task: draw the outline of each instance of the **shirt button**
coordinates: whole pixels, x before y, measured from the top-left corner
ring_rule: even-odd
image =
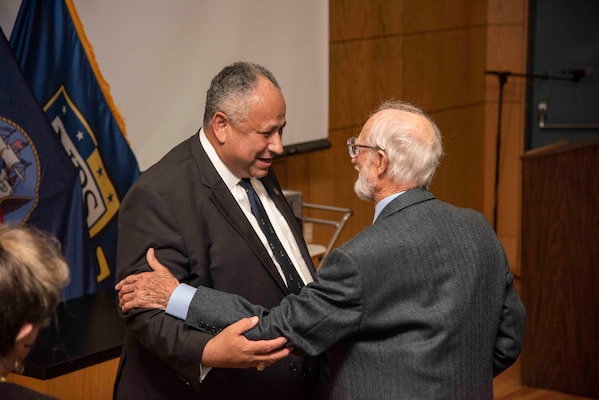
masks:
[[[297,371],[297,367],[295,363],[294,364],[293,362],[289,364],[289,368],[290,372],[294,373],[295,372]]]

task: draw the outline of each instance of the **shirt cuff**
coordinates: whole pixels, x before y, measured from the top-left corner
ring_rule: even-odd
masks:
[[[166,313],[172,316],[182,320],[186,320],[190,304],[195,293],[197,289],[194,287],[184,283],[180,283],[177,287],[173,292],[167,304]]]
[[[211,371],[212,367],[206,367],[200,364],[200,377],[199,382],[202,383],[210,371]]]

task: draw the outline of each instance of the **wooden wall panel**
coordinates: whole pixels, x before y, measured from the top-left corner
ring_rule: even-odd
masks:
[[[330,48],[330,114],[329,119],[330,129],[345,128],[355,125],[357,133],[368,114],[383,100],[394,97],[399,99],[402,95],[402,71],[403,67],[402,58],[402,38],[393,37],[358,40],[331,43]]]
[[[498,213],[497,232],[507,254],[514,272],[519,275],[520,267],[518,243],[520,237],[521,217],[521,174],[522,168],[521,157],[523,152],[524,130],[524,95],[520,102],[507,103],[503,105],[501,154],[500,163],[500,178],[498,192]]]
[[[396,1],[384,0],[329,0],[330,26],[329,31],[330,35],[329,39],[331,43],[353,39],[359,39],[379,37],[400,34],[405,24],[405,20],[403,16],[403,7],[404,1],[400,0]]]
[[[481,148],[484,140],[484,106],[480,104],[443,111],[435,112],[431,115],[436,121],[443,133],[445,154],[430,190],[440,199],[462,207],[481,209],[483,204],[482,198],[483,152],[473,152],[472,148]]]
[[[498,76],[488,75],[485,80],[486,122],[486,139],[484,147],[485,154],[484,209],[485,214],[492,222],[495,203],[495,193],[497,189],[497,217],[496,226],[498,235],[506,251],[512,270],[516,276],[520,276],[521,164],[520,158],[524,148],[524,133],[526,82],[523,78],[508,77],[503,89],[499,177],[499,188],[495,188],[496,150],[496,142],[498,131],[499,82]],[[514,0],[490,0],[488,9],[487,48],[486,70],[526,73],[527,51],[527,31],[528,1]]]
[[[471,29],[457,29],[449,31],[436,31],[411,35],[405,38],[405,50],[402,55],[404,59],[405,79],[404,99],[419,105],[429,112],[451,109],[473,104],[479,104],[483,102],[484,96],[484,77],[486,46],[485,37],[485,31],[482,27]]]
[[[427,0],[404,0],[404,33],[444,31],[445,30],[461,29],[465,27],[481,27],[486,24],[487,12],[487,0],[459,0],[449,1]]]
[[[487,3],[487,23],[490,25],[494,25],[498,24],[505,25],[507,24],[514,25],[526,26],[528,10],[528,1],[522,0],[489,0]]]

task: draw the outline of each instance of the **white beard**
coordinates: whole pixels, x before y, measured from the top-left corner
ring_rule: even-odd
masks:
[[[357,165],[355,168],[360,173],[354,185],[354,190],[356,194],[361,200],[368,201],[374,201],[374,190],[375,190],[374,186],[370,181],[366,171],[364,169],[360,169]]]

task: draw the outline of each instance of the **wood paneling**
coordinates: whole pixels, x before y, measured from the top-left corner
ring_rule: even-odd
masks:
[[[403,67],[402,48],[403,38],[393,37],[347,41],[330,44],[330,98],[329,102],[330,112],[329,121],[331,129],[345,128],[355,126],[357,131],[368,115],[382,100],[390,98],[402,98],[402,72]]]
[[[492,0],[487,2],[488,18],[487,23],[491,25],[504,25],[508,24],[526,26],[527,21],[526,21],[528,13],[528,1],[518,0]]]
[[[401,33],[404,26],[405,19],[403,17],[403,1],[375,0],[329,0],[330,24],[330,42],[334,42],[394,35]]]
[[[444,143],[445,155],[443,159],[431,186],[431,190],[440,199],[459,206],[481,210],[483,206],[482,188],[484,156],[483,152],[472,152],[471,148],[482,148],[484,140],[484,106],[480,104],[439,112],[435,112],[431,114],[444,134]]]
[[[405,66],[405,90],[403,99],[415,103],[430,112],[459,108],[465,105],[478,104],[482,103],[484,99],[484,76],[486,47],[484,27],[425,32],[405,37],[405,50],[402,55]]]
[[[497,76],[488,75],[485,80],[486,127],[484,150],[485,154],[484,205],[484,213],[492,222],[494,206],[498,207],[496,226],[498,235],[506,251],[511,268],[515,275],[520,276],[520,243],[521,157],[524,147],[524,133],[526,81],[520,78],[509,78],[503,88],[503,93],[500,147],[499,186],[495,186],[496,151],[497,147],[499,94],[499,80]],[[527,59],[527,31],[528,1],[514,0],[490,0],[488,5],[487,46],[486,69],[496,71],[526,72]],[[495,194],[497,190],[497,204],[495,204]]]
[[[404,33],[440,31],[449,31],[466,27],[483,26],[486,24],[486,12],[488,5],[488,1],[484,0],[459,0],[449,1],[427,0],[404,0],[404,13],[405,17],[404,24]]]

